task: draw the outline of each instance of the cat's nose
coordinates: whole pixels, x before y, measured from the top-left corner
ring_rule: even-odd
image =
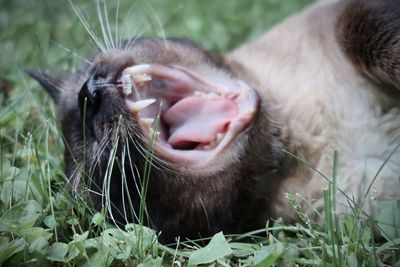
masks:
[[[84,83],[80,91],[79,96],[79,105],[81,109],[81,110],[90,108],[91,110],[96,111],[101,103],[101,98],[103,93],[105,89],[104,86],[96,86],[92,84],[91,85],[90,79]]]
[[[82,111],[86,108],[85,112],[89,110],[93,112],[97,112],[102,102],[102,98],[106,90],[110,89],[110,87],[115,88],[115,84],[113,84],[104,79],[96,77],[92,77],[85,82],[82,87],[79,94],[79,105]]]

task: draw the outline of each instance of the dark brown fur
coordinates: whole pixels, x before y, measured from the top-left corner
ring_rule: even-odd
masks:
[[[344,51],[349,57],[355,65],[362,73],[376,82],[391,87],[400,88],[400,5],[399,1],[395,0],[375,1],[377,0],[358,0],[351,3],[346,9],[340,17],[338,21],[338,39]]]

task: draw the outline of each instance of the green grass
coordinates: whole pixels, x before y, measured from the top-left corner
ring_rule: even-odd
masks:
[[[63,142],[56,122],[54,110],[51,100],[23,71],[28,68],[40,68],[54,72],[61,72],[75,69],[96,50],[94,46],[68,1],[38,0],[34,1],[18,0],[10,1],[0,0],[0,156],[0,266],[106,266],[110,265],[125,266],[139,265],[144,266],[177,266],[206,264],[244,266],[290,266],[295,265],[318,266],[383,266],[383,262],[395,266],[400,266],[400,221],[390,221],[392,217],[400,218],[399,203],[382,203],[379,226],[385,231],[384,240],[373,240],[372,220],[364,219],[356,212],[351,215],[337,216],[331,212],[335,204],[335,186],[336,172],[328,176],[333,182],[325,192],[326,229],[321,229],[309,220],[298,204],[298,196],[286,196],[302,220],[301,224],[290,226],[277,221],[267,223],[265,228],[245,235],[231,236],[215,235],[205,248],[206,240],[182,240],[174,247],[166,247],[158,244],[156,233],[150,229],[132,224],[123,229],[114,228],[105,221],[105,211],[94,211],[91,206],[78,196],[71,196],[66,188],[66,178],[63,173]],[[310,1],[306,0],[222,1],[208,2],[175,0],[154,0],[140,2],[122,1],[116,23],[116,1],[108,1],[107,8],[112,29],[118,22],[121,38],[133,35],[182,36],[192,39],[205,48],[215,52],[226,51],[246,41],[256,37],[291,13],[298,10]],[[74,1],[76,7],[86,17],[96,33],[101,33],[95,3],[91,1]]]

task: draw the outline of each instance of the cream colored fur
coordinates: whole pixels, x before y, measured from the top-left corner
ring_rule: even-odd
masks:
[[[363,205],[364,210],[371,215],[377,214],[377,202],[390,199],[400,199],[400,152],[396,152],[380,172],[367,197],[364,197],[375,176],[400,142],[400,100],[387,97],[381,90],[359,74],[340,49],[335,37],[335,27],[338,16],[347,2],[324,1],[318,3],[298,15],[291,17],[257,40],[247,44],[227,55],[228,60],[239,62],[253,77],[257,82],[260,95],[268,100],[274,108],[275,118],[282,128],[287,151],[306,161],[331,180],[332,175],[334,150],[339,151],[338,187],[346,193],[347,197],[341,193],[337,194],[338,212],[349,211],[348,197],[358,205]],[[307,202],[312,203],[317,210],[321,211],[323,207],[322,193],[328,182],[316,172],[302,164],[293,164],[296,168],[289,176],[284,178],[275,204],[275,216],[293,220],[295,216],[285,197],[285,193],[298,194],[305,198],[303,205],[309,213],[313,213]]]

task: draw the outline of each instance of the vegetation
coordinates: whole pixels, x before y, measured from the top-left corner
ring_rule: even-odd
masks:
[[[396,202],[382,203],[377,225],[383,230],[384,238],[376,241],[373,235],[374,221],[357,213],[340,216],[333,214],[335,183],[325,190],[326,228],[322,229],[310,222],[297,203],[297,196],[288,195],[288,199],[303,220],[302,224],[290,226],[277,221],[266,223],[266,228],[242,235],[228,236],[218,233],[210,240],[181,240],[177,244],[166,247],[157,242],[157,232],[142,226],[129,224],[122,230],[105,222],[105,211],[94,211],[83,199],[70,195],[63,171],[63,142],[55,118],[54,107],[49,97],[25,73],[25,69],[38,68],[61,72],[75,69],[96,50],[96,46],[82,25],[73,7],[86,19],[92,30],[101,37],[99,14],[106,10],[113,33],[122,38],[133,35],[184,36],[194,40],[202,46],[216,53],[228,50],[245,41],[254,38],[289,14],[300,9],[312,0],[206,1],[163,0],[139,1],[120,1],[109,1],[98,10],[96,2],[87,0],[60,1],[44,0],[29,1],[23,0],[0,0],[0,238],[0,266],[130,266],[134,265],[147,266],[193,266],[201,264],[223,266],[290,266],[294,265],[311,266],[400,266],[400,204]],[[335,170],[332,175],[325,174],[335,181]]]

